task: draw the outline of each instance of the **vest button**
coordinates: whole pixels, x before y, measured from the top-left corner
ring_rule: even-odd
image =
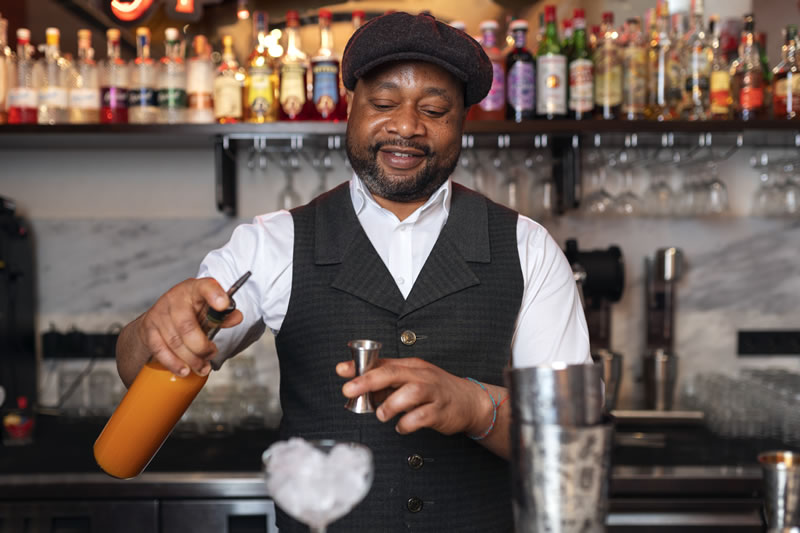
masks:
[[[423,507],[423,502],[420,498],[416,497],[410,497],[407,501],[407,509],[413,513],[417,513],[421,511]]]
[[[413,331],[409,330],[406,330],[401,333],[400,339],[402,343],[408,346],[415,344],[417,337]]]
[[[407,457],[407,462],[410,468],[414,470],[418,470],[422,468],[424,464],[424,458],[420,455],[415,453]]]

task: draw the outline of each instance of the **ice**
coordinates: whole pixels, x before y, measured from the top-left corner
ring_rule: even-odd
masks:
[[[370,487],[372,478],[372,459],[369,449],[351,446],[345,443],[336,443],[327,453],[306,440],[299,438],[292,438],[287,441],[276,442],[264,452],[265,474],[268,492],[283,511],[300,521],[314,527],[323,527],[346,514],[365,497]]]

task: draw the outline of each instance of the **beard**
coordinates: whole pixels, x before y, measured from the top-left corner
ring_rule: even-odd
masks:
[[[460,154],[460,145],[454,152],[451,157],[443,158],[427,146],[403,139],[388,141],[378,141],[368,146],[357,144],[348,132],[346,138],[346,152],[354,171],[373,195],[395,202],[412,202],[427,199],[448,179],[457,165]],[[386,145],[415,149],[422,152],[426,160],[423,166],[416,174],[409,176],[394,176],[386,173],[378,163],[377,159],[379,150]]]

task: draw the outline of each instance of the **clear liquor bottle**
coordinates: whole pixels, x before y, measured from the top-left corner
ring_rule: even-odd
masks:
[[[130,76],[131,80],[129,93],[129,123],[146,124],[153,124],[158,122],[159,111],[157,93],[157,69],[155,61],[151,58],[151,34],[148,27],[139,27],[136,32],[137,55],[130,66]]]
[[[94,59],[94,52],[91,41],[92,37],[91,30],[82,29],[78,31],[78,59],[73,70],[69,93],[69,108],[70,124],[83,124],[98,123],[100,119],[100,96],[98,67]]]
[[[166,124],[176,124],[186,122],[187,103],[186,81],[186,69],[182,54],[178,28],[171,27],[165,29],[165,53],[160,62],[158,77],[158,91],[157,95],[159,108],[159,123]]]
[[[11,71],[12,59],[10,49],[7,45],[7,33],[8,23],[7,19],[0,17],[0,124],[5,124],[8,120],[8,108],[7,103],[9,87],[11,82],[11,78],[12,70]]]
[[[642,33],[640,20],[636,17],[627,20],[627,32],[625,44],[622,53],[623,75],[623,91],[622,117],[628,120],[639,120],[644,118],[644,114],[647,103],[647,52]]]
[[[574,26],[574,20],[564,19],[562,22],[562,34],[563,38],[562,45],[562,50],[566,57],[572,57],[574,44],[574,35],[575,31]],[[584,24],[585,26],[585,19]]]
[[[102,67],[100,84],[101,88],[101,113],[100,117],[101,123],[128,123],[128,98],[129,76],[128,68],[120,54],[120,30],[112,28],[106,31],[107,43],[107,57]]]
[[[566,58],[561,49],[558,37],[556,19],[556,10],[554,5],[545,5],[545,34],[537,55],[537,115],[542,118],[549,119],[565,118],[567,113],[567,88],[568,82]]]
[[[740,55],[731,65],[732,91],[734,98],[734,105],[737,118],[744,120],[765,119],[765,81],[754,30],[754,20],[752,15],[745,15],[745,27],[742,37],[740,48]]]
[[[668,57],[668,75],[670,79],[669,83],[668,98],[674,111],[674,118],[679,118],[685,115],[686,110],[690,105],[690,96],[686,89],[686,83],[687,75],[685,69],[687,50],[687,19],[685,13],[674,13],[671,17],[671,32],[670,36],[671,44],[670,53]]]
[[[245,76],[236,59],[233,49],[233,37],[226,34],[223,38],[223,51],[221,64],[218,68],[216,77],[214,81],[214,110],[215,120],[219,123],[237,123],[243,121],[243,87]]]
[[[245,117],[248,122],[259,123],[272,122],[278,119],[278,98],[277,98],[279,78],[277,61],[269,54],[269,47],[267,42],[268,32],[268,23],[267,12],[257,11],[253,13],[253,47],[247,63],[247,76],[244,83],[245,91]]]
[[[332,28],[332,11],[325,9],[320,9],[318,14],[320,37],[320,47],[311,61],[313,102],[318,120],[335,121],[346,117],[338,115],[341,109],[339,105],[340,89],[339,85],[340,77],[340,62],[335,50]]]
[[[666,0],[661,0],[657,8],[658,17],[656,31],[651,39],[648,57],[649,82],[648,87],[648,105],[645,112],[648,119],[660,121],[670,120],[676,117],[673,103],[670,99],[671,79],[669,72],[669,64],[672,45],[669,28],[669,17],[668,4]]]
[[[618,33],[614,27],[613,12],[604,12],[602,16],[601,36],[594,54],[594,104],[596,117],[607,120],[612,120],[620,117],[622,101],[622,62],[620,58],[617,44]]]
[[[574,11],[573,22],[574,33],[573,38],[573,48],[569,64],[569,116],[575,120],[590,119],[594,108],[594,85],[595,81],[593,64],[586,34],[585,11],[577,7]]]
[[[528,23],[524,20],[513,20],[509,26],[514,42],[514,47],[506,57],[507,86],[506,111],[505,118],[518,122],[535,118],[535,65],[533,56],[527,48],[526,43],[528,28]]]
[[[17,43],[16,61],[14,67],[14,76],[11,81],[8,97],[8,124],[37,124],[38,104],[38,90],[34,78],[34,68],[35,64],[32,58],[33,48],[30,42],[30,30],[26,28],[19,28],[16,33]]]
[[[307,85],[307,78],[309,67],[308,55],[303,51],[300,33],[300,21],[298,12],[294,10],[288,10],[286,18],[286,50],[280,62],[279,119],[285,121],[310,120],[314,118],[313,104],[308,96]]]
[[[721,27],[718,17],[712,16],[710,22],[712,60],[710,76],[710,115],[713,120],[727,120],[731,118],[732,104],[730,66],[727,61],[725,52],[721,45]]]
[[[44,56],[41,61],[41,69],[42,77],[39,89],[38,113],[37,120],[39,124],[63,124],[69,122],[67,78],[67,62],[60,54],[60,31],[54,27],[48,27],[46,31],[46,44],[44,48]]]
[[[685,110],[687,120],[706,120],[710,118],[710,83],[711,67],[713,60],[713,52],[704,25],[704,9],[703,0],[692,0],[692,30],[687,39],[687,47],[685,69],[687,75],[685,87],[689,102]]]
[[[788,25],[785,31],[785,45],[782,52],[782,60],[773,70],[773,113],[775,119],[800,119],[800,63],[797,58],[798,30],[796,25]]]
[[[506,98],[505,79],[505,60],[497,42],[497,33],[499,26],[495,20],[485,20],[480,23],[479,27],[482,37],[481,44],[492,65],[493,71],[493,77],[490,90],[484,99],[471,109],[469,118],[475,120],[503,120],[505,116],[505,102]]]
[[[194,54],[187,63],[187,94],[188,100],[187,119],[188,123],[214,123],[213,99],[214,83],[214,66],[211,59],[211,49],[206,37],[202,35],[196,35],[193,41]]]

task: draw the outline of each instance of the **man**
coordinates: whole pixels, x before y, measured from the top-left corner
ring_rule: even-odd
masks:
[[[570,267],[557,245],[538,224],[449,181],[457,162],[467,109],[485,97],[492,83],[492,65],[476,41],[427,15],[392,13],[370,21],[354,33],[343,54],[343,80],[348,92],[347,152],[356,177],[301,208],[264,215],[235,230],[229,243],[205,257],[198,277],[176,285],[121,333],[117,358],[121,377],[129,385],[146,359],[153,357],[177,374],[206,373],[254,341],[268,327],[275,333],[281,373],[282,435],[360,441],[372,448],[376,466],[373,486],[366,500],[332,527],[331,531],[512,531],[509,474],[509,407],[504,405],[503,371],[510,362],[520,367],[558,360],[576,364],[590,360],[587,330]],[[237,308],[212,344],[200,330],[197,317],[205,303],[222,311],[228,304],[224,289],[248,269],[254,274],[236,295]],[[371,339],[383,343],[379,367],[357,378],[345,344],[355,339]],[[374,416],[354,414],[343,408],[344,400],[371,391],[382,401]],[[280,531],[304,530],[279,511]]]

